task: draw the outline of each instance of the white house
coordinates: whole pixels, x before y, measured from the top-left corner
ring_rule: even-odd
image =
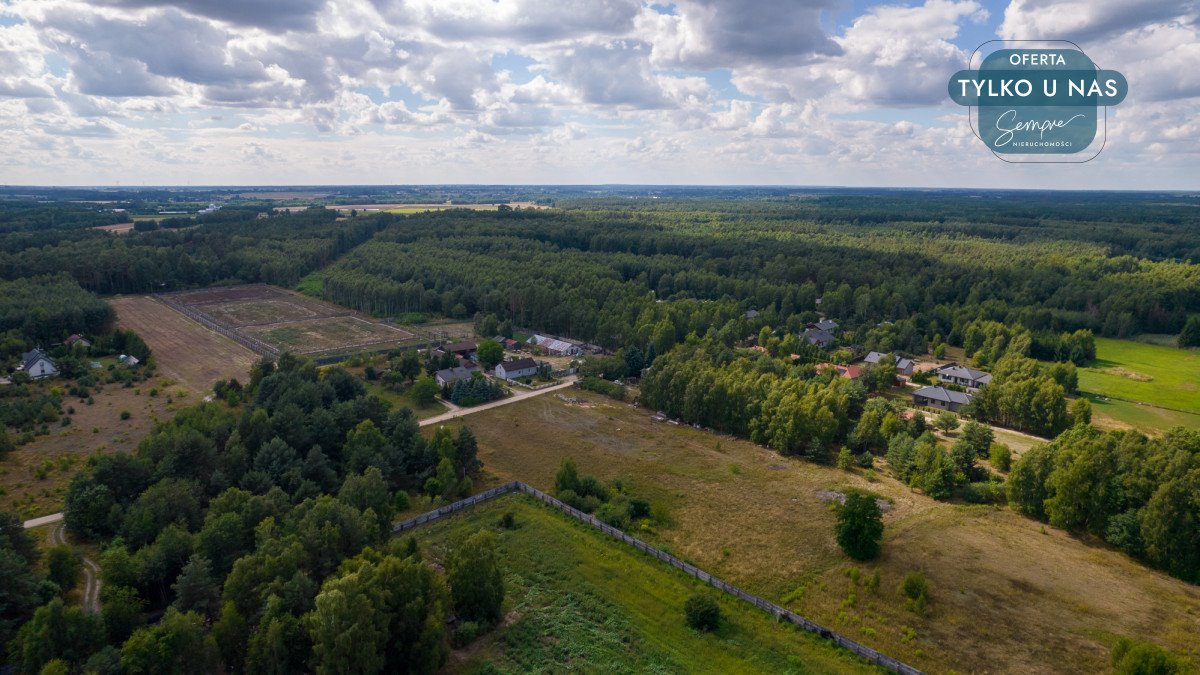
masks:
[[[22,354],[20,370],[26,373],[33,379],[40,379],[57,376],[59,371],[53,359],[38,347],[33,350]]]
[[[496,377],[507,380],[511,380],[526,377],[530,377],[537,374],[539,367],[538,363],[532,358],[524,358],[498,364],[495,369],[495,373]]]

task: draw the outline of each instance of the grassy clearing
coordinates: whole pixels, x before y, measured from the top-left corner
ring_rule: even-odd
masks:
[[[1096,395],[1143,403],[1175,410],[1200,414],[1200,351],[1180,349],[1147,343],[1096,337],[1097,362],[1079,371],[1079,387],[1081,391]]]
[[[413,334],[383,324],[371,322],[355,317],[332,317],[291,323],[286,325],[257,327],[251,326],[242,329],[243,332],[279,348],[304,354],[392,341],[397,342],[413,338]]]
[[[880,672],[816,637],[775,621],[759,610],[714,591],[698,581],[523,496],[509,495],[415,531],[427,555],[443,564],[453,542],[484,527],[496,531],[504,565],[507,594],[505,619],[500,629],[455,654],[449,671],[472,672],[489,661],[502,672],[587,672],[601,667],[605,672],[712,672],[716,673],[803,672]],[[710,635],[685,627],[682,607],[687,598],[695,592],[711,592],[721,605],[723,625]],[[495,525],[505,512],[513,512],[517,526],[509,531]]]
[[[315,311],[298,303],[285,300],[265,299],[229,303],[211,304],[203,306],[203,311],[218,322],[230,326],[242,326],[252,324],[263,324],[308,319],[318,315]]]
[[[1084,396],[1093,404],[1093,424],[1104,429],[1116,429],[1133,428],[1148,434],[1156,434],[1175,426],[1183,426],[1187,428],[1200,429],[1200,414],[1170,410],[1152,405],[1106,397],[1084,392]]]
[[[849,634],[867,644],[930,672],[994,670],[997,663],[1014,672],[1098,672],[1108,669],[1108,647],[1097,635],[1132,635],[1200,656],[1195,638],[1200,610],[1200,589],[1147,569],[1119,552],[1089,544],[1003,508],[937,503],[886,477],[885,471],[850,473],[789,459],[750,443],[689,428],[650,421],[650,412],[584,392],[571,392],[588,402],[588,408],[545,396],[477,413],[458,421],[472,427],[481,445],[480,457],[492,479],[476,482],[480,489],[515,478],[548,490],[561,457],[574,456],[582,472],[625,481],[633,495],[646,498],[668,512],[672,526],[636,534],[738,585]],[[852,563],[839,551],[833,536],[834,517],[819,491],[864,488],[890,500],[882,559],[861,568],[864,577],[877,569],[882,576],[878,594],[851,587],[845,572]],[[906,573],[922,569],[933,587],[929,615],[915,616],[894,591]]]
[[[166,378],[153,378],[132,388],[110,383],[94,393],[92,406],[73,396],[64,396],[63,410],[70,423],[65,427],[57,423],[49,425],[49,434],[40,436],[0,459],[0,509],[16,512],[24,519],[61,511],[67,486],[75,473],[83,468],[88,456],[95,453],[131,452],[156,423],[171,419],[178,408],[198,402],[198,397],[188,393],[188,389]],[[51,381],[37,386],[63,386],[62,381]],[[130,411],[129,420],[120,419],[120,411]],[[149,396],[150,389],[158,389],[158,396]]]

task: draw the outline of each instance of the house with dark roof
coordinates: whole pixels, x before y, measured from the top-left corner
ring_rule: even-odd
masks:
[[[442,351],[453,354],[461,358],[469,358],[475,355],[477,344],[474,340],[443,345]]]
[[[532,358],[524,358],[498,364],[495,369],[495,373],[496,377],[506,380],[511,380],[526,377],[531,377],[537,374],[540,365]]]
[[[893,358],[897,375],[911,376],[913,372],[913,361],[895,354]],[[871,351],[863,360],[864,363],[873,365],[881,362],[887,354]]]
[[[80,334],[73,334],[64,341],[64,344],[69,347],[73,347],[77,345],[83,348],[88,348],[92,346],[92,343]]]
[[[962,392],[951,390],[941,386],[925,386],[911,393],[914,405],[941,409],[956,412],[969,403],[971,399],[970,394]]]
[[[988,373],[953,363],[937,367],[934,371],[940,382],[959,385],[968,389],[978,389],[991,382],[992,376]]]
[[[21,362],[19,370],[28,374],[31,379],[40,379],[57,376],[59,371],[55,362],[49,355],[39,348],[36,348],[21,355]]]
[[[459,381],[470,380],[474,373],[478,372],[478,368],[467,368],[460,365],[452,368],[439,370],[435,374],[435,380],[439,387],[443,387],[449,384],[453,384]]]
[[[821,318],[816,322],[807,324],[809,328],[813,328],[827,332],[832,333],[838,329],[838,324],[833,320],[826,318]]]

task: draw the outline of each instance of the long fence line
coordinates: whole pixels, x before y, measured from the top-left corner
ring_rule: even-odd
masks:
[[[785,621],[824,638],[878,666],[903,675],[923,675],[917,669],[801,616],[792,611],[745,591],[599,520],[595,517],[570,506],[548,494],[519,481],[514,481],[395,524],[392,530],[393,534],[398,534],[512,492],[524,493],[594,528],[686,573],[726,593],[766,611],[778,620]]]
[[[153,297],[169,307],[196,321],[203,326],[220,334],[234,341],[263,356],[272,357],[279,355],[278,350],[262,341],[245,335],[221,325],[215,322],[205,315],[185,304],[178,302],[164,294],[155,294]]]

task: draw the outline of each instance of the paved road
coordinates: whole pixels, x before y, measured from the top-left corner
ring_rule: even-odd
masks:
[[[82,603],[84,611],[97,614],[100,610],[99,594],[102,583],[99,577],[99,568],[97,564],[85,556],[81,555],[84,584]],[[49,529],[48,538],[51,543],[57,545],[69,545],[65,535],[65,527],[61,522],[57,522]]]
[[[468,408],[461,408],[420,421],[420,426],[426,426],[438,424],[463,416],[513,403],[540,395],[570,387],[576,382],[576,376],[569,376],[560,384],[534,391],[523,390],[510,397],[496,401]]]

